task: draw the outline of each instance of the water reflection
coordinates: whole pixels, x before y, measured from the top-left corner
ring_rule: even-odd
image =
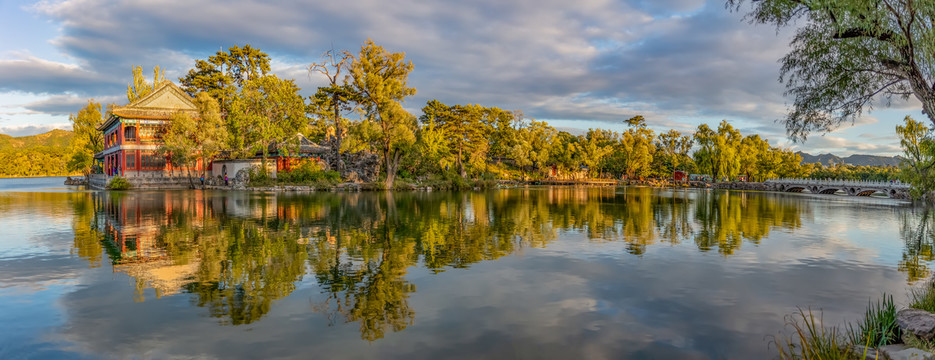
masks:
[[[648,188],[629,188],[625,190],[556,187],[463,193],[368,193],[264,194],[196,192],[100,193],[74,199],[74,250],[94,268],[102,265],[101,253],[105,251],[115,270],[130,275],[135,281],[135,300],[145,302],[146,289],[153,289],[157,298],[181,292],[193,294],[192,304],[205,308],[223,324],[237,325],[254,323],[268,313],[276,300],[290,295],[306,274],[313,276],[325,298],[312,304],[310,310],[327,315],[330,323],[359,322],[361,339],[373,340],[383,338],[387,331],[401,331],[413,323],[417,313],[408,302],[417,287],[406,279],[407,270],[421,266],[437,274],[513,254],[525,247],[546,247],[564,232],[579,232],[592,241],[624,241],[630,254],[643,255],[658,245],[693,244],[702,252],[715,250],[728,257],[747,243],[757,244],[776,228],[796,229],[810,213],[800,198],[736,192],[659,191]],[[913,279],[929,274],[924,262],[932,260],[930,216],[924,215],[922,225],[903,226],[906,239],[925,239],[907,244],[905,259],[899,266]]]
[[[930,207],[903,213],[900,219],[900,233],[905,243],[902,258],[898,265],[900,271],[906,273],[909,283],[928,278],[932,274],[928,264],[935,259],[933,255],[933,247],[935,247],[935,214]]]

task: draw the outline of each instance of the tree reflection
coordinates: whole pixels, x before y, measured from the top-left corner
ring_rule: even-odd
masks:
[[[935,223],[935,219],[929,206],[921,210],[903,212],[901,218],[900,233],[905,245],[903,249],[902,258],[899,262],[898,267],[899,271],[906,273],[907,281],[911,283],[929,277],[931,273],[928,263],[935,259],[933,255],[933,247],[935,247]]]
[[[700,193],[696,200],[694,216],[699,228],[694,235],[694,242],[700,251],[708,251],[716,247],[719,253],[726,256],[734,254],[741,246],[744,239],[757,245],[774,227],[795,228],[801,227],[801,208],[797,199],[771,196],[755,193],[726,191],[720,192],[709,191]]]
[[[797,202],[780,197],[740,192],[707,192],[635,188],[534,187],[484,192],[263,194],[211,192],[104,193],[91,198],[89,202],[76,201],[75,243],[80,255],[95,263],[94,253],[105,249],[116,271],[127,273],[137,281],[136,297],[141,301],[147,289],[153,289],[158,297],[183,292],[192,294],[192,304],[206,308],[225,324],[249,324],[263,317],[278,299],[291,295],[307,271],[313,275],[325,297],[311,309],[327,316],[329,323],[358,322],[362,339],[373,341],[384,337],[387,332],[404,330],[415,321],[416,313],[409,302],[417,287],[405,278],[411,267],[423,267],[442,277],[449,268],[469,268],[473,264],[514,254],[526,248],[547,247],[564,232],[581,233],[591,241],[623,241],[627,252],[639,256],[659,245],[695,244],[700,251],[716,249],[725,256],[736,253],[743,241],[758,243],[775,227],[798,227],[801,223],[801,210]]]

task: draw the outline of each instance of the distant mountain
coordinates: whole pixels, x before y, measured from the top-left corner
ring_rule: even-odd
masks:
[[[802,158],[802,164],[815,163],[820,163],[825,166],[829,166],[833,164],[844,164],[860,166],[897,166],[905,159],[900,156],[887,157],[889,156],[865,155],[857,154],[842,158],[832,154],[825,154],[813,155],[802,152],[797,152]]]
[[[0,149],[15,148],[26,148],[38,146],[48,146],[58,148],[68,148],[75,134],[71,131],[58,129],[54,129],[48,132],[36,135],[17,137],[9,136],[11,135],[0,134]]]

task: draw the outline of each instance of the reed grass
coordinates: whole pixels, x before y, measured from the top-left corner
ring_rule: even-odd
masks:
[[[879,299],[876,303],[869,302],[862,322],[858,322],[856,328],[852,325],[848,324],[848,333],[849,339],[852,344],[863,344],[878,348],[882,346],[896,343],[900,341],[900,329],[896,321],[896,316],[897,310],[891,294],[888,298],[885,293],[881,302]]]
[[[910,293],[911,302],[909,306],[912,308],[919,309],[935,313],[935,277],[934,279],[929,280],[921,287],[912,289]]]
[[[799,308],[797,313],[786,316],[786,325],[794,330],[791,336],[781,334],[781,339],[774,338],[771,343],[775,344],[778,351],[780,359],[801,360],[849,360],[862,358],[860,354],[853,354],[846,335],[836,327],[826,328],[823,323],[823,317],[821,313],[816,316],[811,309],[805,310]]]

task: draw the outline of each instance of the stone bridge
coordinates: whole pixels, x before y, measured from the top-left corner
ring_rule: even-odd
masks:
[[[869,196],[875,194],[884,195],[890,198],[905,199],[910,199],[909,192],[911,186],[899,182],[881,181],[826,180],[806,179],[771,179],[763,183],[767,190],[786,192],[801,192],[805,191],[816,194],[834,194],[841,192],[851,196]]]

